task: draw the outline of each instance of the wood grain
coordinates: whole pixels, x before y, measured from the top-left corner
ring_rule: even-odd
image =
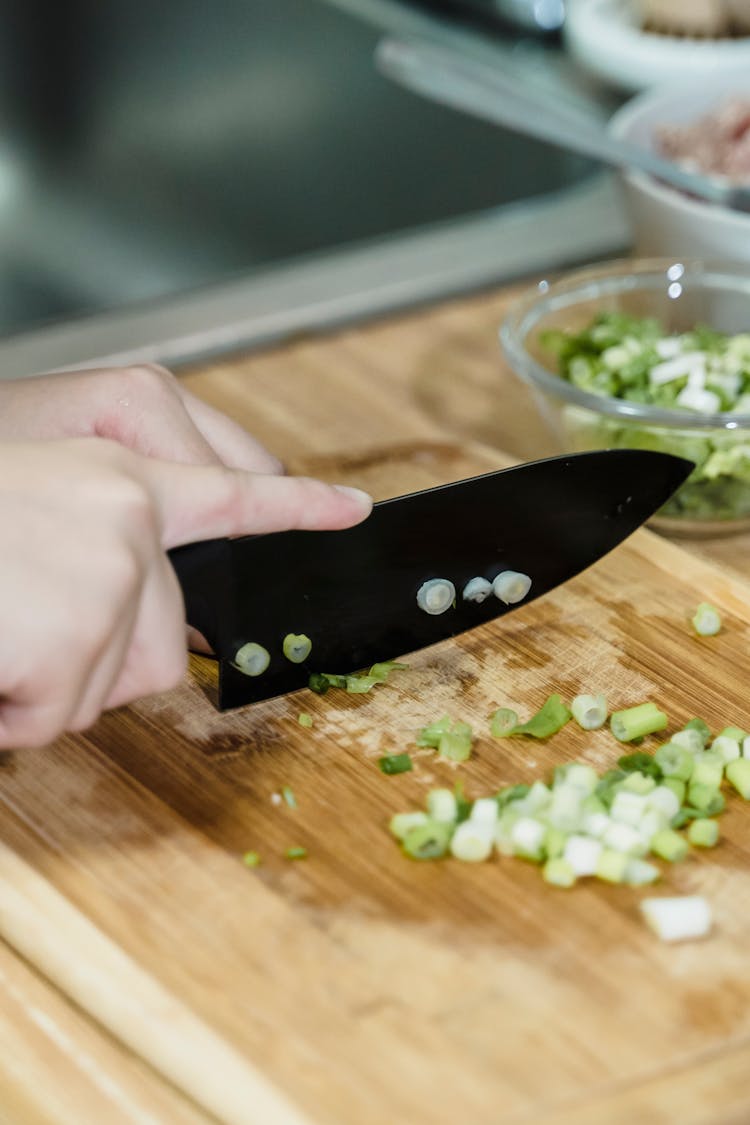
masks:
[[[487,715],[499,703],[528,714],[555,688],[568,697],[581,689],[606,691],[613,705],[654,698],[667,708],[672,729],[697,712],[714,725],[750,725],[745,673],[750,633],[750,592],[742,579],[743,540],[689,550],[641,532],[585,575],[502,621],[411,657],[409,670],[368,697],[300,693],[224,716],[212,711],[204,693],[214,666],[198,659],[180,690],[106,716],[91,732],[5,759],[0,768],[0,841],[86,924],[91,925],[289,1098],[309,1125],[454,1125],[646,1123],[721,1125],[750,1120],[750,988],[746,952],[750,907],[748,807],[737,799],[722,820],[726,838],[714,853],[692,857],[664,877],[667,890],[705,892],[714,904],[717,927],[708,941],[668,950],[646,931],[638,915],[639,891],[584,884],[568,894],[545,887],[535,867],[511,860],[478,865],[410,863],[385,830],[391,812],[421,803],[429,786],[463,777],[470,796],[545,774],[557,762],[581,756],[603,768],[620,752],[605,731],[590,735],[569,727],[545,745],[494,741],[487,736]],[[368,487],[379,497],[472,474],[508,462],[499,451],[470,444],[477,437],[518,457],[537,451],[534,406],[509,384],[494,339],[506,295],[491,295],[260,355],[227,360],[185,377],[192,389],[252,427],[293,469]],[[473,723],[480,734],[473,760],[458,769],[420,751],[412,774],[385,778],[373,759],[411,746],[416,727],[446,710]],[[78,996],[81,1035],[104,1078],[118,1074],[132,1098],[142,1095],[143,1066],[116,1045],[118,1022],[97,1033],[98,1012]],[[35,987],[19,988],[19,1050],[28,1060],[35,1042],[30,1020],[34,989],[50,968],[0,913],[0,932],[28,957]],[[718,638],[699,640],[687,628],[687,615],[704,596],[723,607],[727,627]],[[25,1080],[12,1087],[22,1125],[58,1120]],[[57,926],[60,954],[76,965],[86,956],[74,928]],[[298,795],[296,811],[271,800],[285,783]],[[308,847],[309,859],[291,864],[282,854],[294,843]],[[260,869],[243,868],[240,855],[250,847],[263,853]],[[82,1094],[79,1121],[119,1120],[90,1110]],[[298,727],[299,710],[313,714],[312,730]],[[130,1084],[123,1067],[127,1057],[139,1076]],[[155,1119],[181,1122],[168,1106]],[[18,892],[20,879],[7,870],[6,883]]]

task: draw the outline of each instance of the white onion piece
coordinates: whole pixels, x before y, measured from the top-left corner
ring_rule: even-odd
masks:
[[[453,583],[446,579],[437,578],[428,580],[419,589],[417,595],[417,603],[420,609],[431,615],[438,615],[444,613],[453,605],[456,595],[455,587]]]
[[[528,575],[513,571],[502,571],[495,579],[493,583],[493,592],[497,598],[507,604],[514,604],[523,600],[529,592],[532,582]]]
[[[676,941],[706,936],[710,931],[712,924],[712,912],[709,904],[704,897],[696,895],[646,899],[641,902],[640,907],[649,926],[663,941]]]
[[[493,584],[483,577],[478,576],[469,580],[463,590],[462,596],[464,600],[475,602],[479,604],[483,602],[493,593]]]

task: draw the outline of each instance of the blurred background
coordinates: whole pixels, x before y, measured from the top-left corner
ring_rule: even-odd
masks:
[[[606,117],[647,78],[607,74],[608,63],[565,34],[573,1],[519,0],[215,0],[210,6],[191,0],[111,0],[98,6],[75,0],[44,7],[38,0],[5,0],[0,46],[0,370],[5,377],[106,357],[176,362],[233,347],[251,345],[547,269],[617,253],[629,247],[633,235],[612,175],[590,160],[433,104],[390,83],[373,65],[373,51],[384,34],[426,36],[468,52],[554,99],[564,96]],[[596,23],[582,12],[584,30]]]

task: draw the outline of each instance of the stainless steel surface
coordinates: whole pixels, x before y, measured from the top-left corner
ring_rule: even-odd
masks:
[[[439,103],[565,149],[598,159],[618,167],[643,171],[701,199],[739,211],[750,212],[750,188],[689,171],[643,147],[617,138],[607,132],[605,123],[595,116],[528,89],[500,71],[453,48],[417,40],[385,40],[378,46],[376,57],[381,71],[407,88]]]
[[[209,6],[186,0],[155,6],[140,0],[114,0],[94,8],[80,0],[44,10],[37,0],[17,0],[6,7],[0,47],[0,106],[5,124],[0,149],[0,372],[6,377],[108,357],[183,360],[445,295],[534,270],[604,254],[625,244],[628,234],[611,185],[591,163],[431,105],[402,92],[375,72],[372,57],[380,32],[431,34],[437,41],[461,44],[546,84],[566,85],[571,75],[558,51],[516,40],[485,40],[470,30],[389,0],[218,0]]]

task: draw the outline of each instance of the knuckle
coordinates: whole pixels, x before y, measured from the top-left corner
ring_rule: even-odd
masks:
[[[122,369],[121,377],[127,391],[132,394],[149,399],[162,396],[166,393],[172,395],[176,381],[171,372],[157,364],[144,363]]]

